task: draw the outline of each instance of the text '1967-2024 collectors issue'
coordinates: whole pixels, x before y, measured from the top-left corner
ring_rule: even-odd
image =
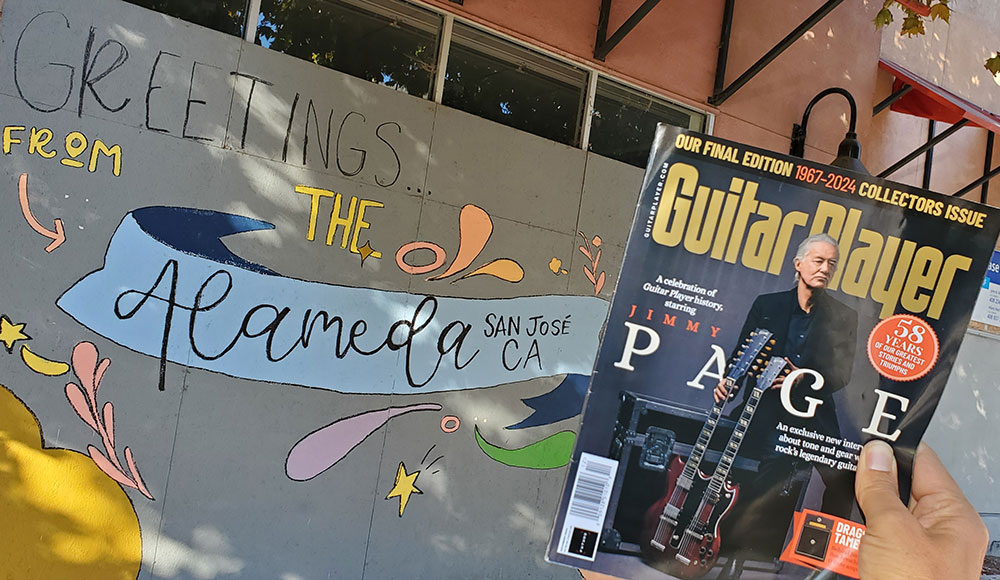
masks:
[[[896,449],[903,497],[907,497],[914,452],[941,394],[963,337],[1000,229],[1000,211],[970,202],[676,128],[660,126],[653,146],[547,557],[551,561],[625,578],[808,578],[818,570],[857,579],[857,549],[865,527],[853,494],[857,456],[865,441],[881,437]]]

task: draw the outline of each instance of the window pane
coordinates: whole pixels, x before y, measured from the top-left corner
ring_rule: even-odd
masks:
[[[442,20],[439,15],[396,0],[381,0],[377,2],[338,0],[262,0],[256,40],[257,44],[363,79],[423,98],[429,97],[436,65],[439,32]]]
[[[639,167],[645,167],[655,133],[656,124],[660,122],[700,131],[704,130],[705,115],[656,98],[650,95],[601,78],[598,82],[590,136],[590,151]]]
[[[125,0],[131,3],[196,24],[235,36],[242,36],[247,0]]]
[[[580,69],[463,25],[456,23],[449,55],[443,98],[443,104],[528,132],[573,146],[578,145],[587,73]]]

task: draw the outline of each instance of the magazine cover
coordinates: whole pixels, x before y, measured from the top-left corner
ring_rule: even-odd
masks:
[[[1000,230],[998,209],[676,128],[660,125],[654,143],[547,556],[550,561],[624,578],[857,578],[857,550],[865,529],[853,492],[858,454],[865,441],[881,437],[894,447],[899,465],[901,493],[907,498],[914,451],[940,398],[964,335]]]

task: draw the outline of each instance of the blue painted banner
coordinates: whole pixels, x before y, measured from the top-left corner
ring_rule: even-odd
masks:
[[[232,214],[184,208],[148,207],[128,213],[111,239],[103,267],[80,280],[62,295],[56,304],[83,325],[129,349],[160,358],[162,390],[167,361],[243,378],[329,389],[341,392],[374,394],[434,392],[484,387],[553,375],[591,373],[608,304],[597,297],[543,296],[485,300],[428,296],[317,283],[285,277],[232,254],[219,238],[231,234],[273,228],[271,224]]]

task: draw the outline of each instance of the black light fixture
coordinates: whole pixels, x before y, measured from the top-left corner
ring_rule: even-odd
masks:
[[[838,148],[837,156],[829,165],[848,169],[860,173],[871,174],[860,160],[861,146],[856,135],[857,107],[854,98],[847,90],[839,87],[833,87],[824,90],[817,94],[810,102],[804,111],[801,124],[793,124],[790,154],[799,157],[804,157],[807,125],[812,108],[820,100],[831,94],[840,94],[846,98],[850,107],[850,117],[848,130]]]

